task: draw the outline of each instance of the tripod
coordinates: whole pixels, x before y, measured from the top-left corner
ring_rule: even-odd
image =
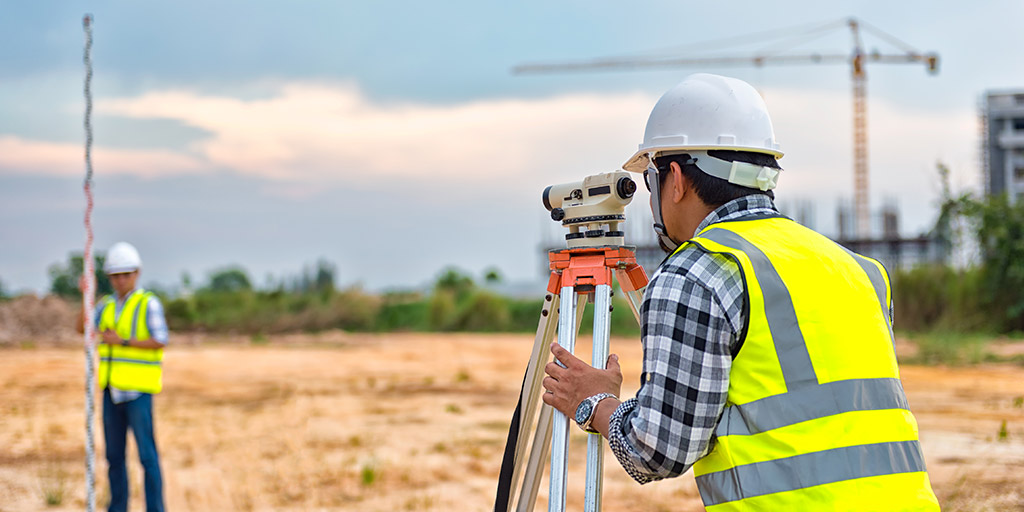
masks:
[[[637,264],[633,247],[614,245],[594,247],[580,247],[549,251],[551,273],[530,360],[524,378],[518,404],[512,418],[501,469],[494,512],[531,512],[535,505],[545,458],[550,445],[550,483],[548,501],[548,512],[563,512],[566,506],[566,483],[568,470],[569,418],[548,406],[541,406],[543,370],[551,355],[548,349],[557,329],[558,343],[570,352],[574,352],[576,338],[587,301],[595,304],[592,347],[592,367],[604,368],[609,354],[612,284],[614,274],[638,323],[641,294],[648,281],[643,268]],[[601,508],[602,470],[603,466],[602,436],[598,434],[588,435],[585,498],[585,512],[598,512]],[[518,495],[511,492],[521,481]]]

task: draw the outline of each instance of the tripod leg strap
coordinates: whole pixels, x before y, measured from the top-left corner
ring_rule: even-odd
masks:
[[[515,456],[520,427],[520,414],[526,382],[526,374],[524,378],[519,399],[512,418],[506,442],[505,449],[502,461],[495,501],[494,512],[508,512],[513,475],[515,468]]]

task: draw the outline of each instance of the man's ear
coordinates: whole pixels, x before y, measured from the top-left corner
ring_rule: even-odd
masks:
[[[670,172],[672,179],[672,185],[669,191],[669,197],[672,202],[680,202],[688,193],[692,193],[691,185],[688,179],[685,179],[681,171],[681,167],[675,160],[670,163]]]

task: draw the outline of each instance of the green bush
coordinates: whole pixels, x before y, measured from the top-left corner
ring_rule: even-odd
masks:
[[[84,254],[76,252],[71,252],[66,264],[57,263],[50,266],[48,270],[50,278],[50,292],[61,297],[72,299],[81,298],[82,294],[78,287],[79,279],[84,272]],[[98,297],[113,293],[113,288],[103,270],[105,254],[97,252],[94,256],[94,269],[96,288],[96,293]]]
[[[612,299],[612,308],[610,322],[610,333],[617,336],[634,335],[640,335],[640,328],[626,300],[618,294]],[[588,304],[585,311],[580,327],[580,332],[586,334],[592,333],[593,327],[594,305]]]
[[[332,295],[329,307],[337,315],[336,326],[341,329],[364,331],[373,329],[381,308],[381,301],[378,297],[365,293],[362,289],[351,288]]]
[[[194,328],[198,317],[194,302],[191,298],[180,297],[165,302],[165,313],[169,328],[172,330],[188,330]]]
[[[958,270],[942,265],[923,265],[912,269],[896,273],[892,279],[894,326],[900,330],[921,331],[946,330],[965,332],[990,329],[991,319],[982,299],[981,273],[979,269]]]
[[[448,331],[453,329],[457,308],[455,293],[447,289],[436,289],[429,300],[429,305],[428,326],[430,330],[437,331]]]
[[[373,330],[380,331],[427,331],[431,329],[428,324],[429,312],[429,305],[426,299],[417,294],[397,294],[393,293],[384,295],[381,299],[381,305],[374,322]]]
[[[486,332],[507,331],[511,323],[511,317],[506,299],[487,291],[477,291],[466,299],[459,307],[449,327],[453,330],[462,331]]]
[[[963,213],[975,221],[977,239],[981,250],[982,268],[981,282],[986,304],[1000,332],[1007,332],[1024,330],[1024,200],[1011,205],[1005,193],[981,201],[967,198],[961,200]]]
[[[976,306],[984,329],[1005,333],[1024,330],[1024,200],[1012,204],[1005,193],[980,197],[968,192],[957,197],[953,196],[949,183],[949,169],[940,163],[938,169],[942,184],[942,202],[934,233],[951,244],[968,230],[977,243],[980,260],[975,275],[967,279],[970,291],[976,293],[975,298],[965,301],[963,295],[956,293],[946,296],[953,301],[951,308],[966,306],[972,309]],[[968,311],[973,320],[974,311]]]
[[[505,302],[509,313],[509,323],[508,330],[518,332],[535,332],[537,328],[544,302],[543,299],[509,299]]]
[[[218,291],[203,289],[190,298],[177,298],[167,302],[166,311],[169,326],[176,330],[199,329],[214,332],[233,332],[250,334],[319,331],[328,329],[367,330],[374,329],[381,310],[381,299],[356,288],[339,291],[330,289],[302,292],[285,292],[281,290],[266,292],[248,290]]]

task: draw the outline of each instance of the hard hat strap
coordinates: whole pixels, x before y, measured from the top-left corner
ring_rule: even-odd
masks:
[[[713,157],[705,151],[693,151],[691,155],[693,164],[703,172],[711,176],[722,179],[734,184],[764,191],[774,189],[777,185],[780,169],[744,162],[735,161],[731,162]]]
[[[653,227],[661,242],[670,253],[681,244],[669,236],[663,220],[661,205],[661,179],[659,171],[654,162],[654,153],[648,154],[648,163],[647,168],[651,183],[651,204],[654,221]]]

